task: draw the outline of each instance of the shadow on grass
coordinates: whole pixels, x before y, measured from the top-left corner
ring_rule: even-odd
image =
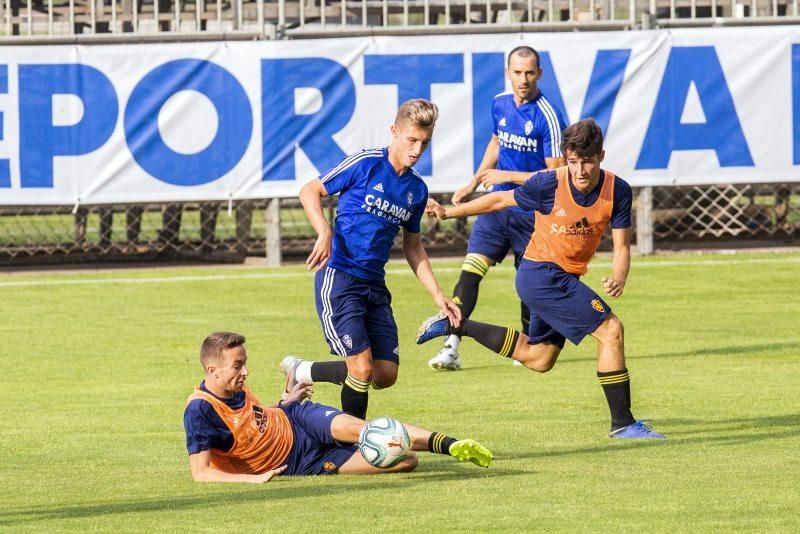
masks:
[[[671,427],[667,440],[609,440],[606,444],[588,447],[580,447],[506,455],[501,452],[497,454],[497,459],[505,457],[516,459],[557,457],[621,451],[638,448],[685,446],[701,443],[705,445],[733,445],[788,438],[800,436],[800,413],[783,415],[719,420],[691,419],[660,419],[656,429],[662,431]]]
[[[530,474],[534,471],[515,469],[482,469],[470,466],[456,470],[435,464],[407,474],[364,476],[353,475],[310,477],[280,477],[262,486],[238,485],[225,485],[224,491],[214,490],[222,485],[192,485],[190,491],[208,489],[213,490],[210,494],[135,500],[126,500],[73,506],[67,505],[41,505],[24,507],[0,512],[0,526],[12,526],[38,521],[57,520],[149,512],[175,511],[184,509],[216,507],[228,504],[233,505],[250,502],[276,501],[338,494],[346,491],[349,495],[356,491],[384,490],[389,486],[396,487],[402,490],[412,488],[416,485],[459,480],[510,477]],[[323,479],[325,483],[316,485],[313,481]]]

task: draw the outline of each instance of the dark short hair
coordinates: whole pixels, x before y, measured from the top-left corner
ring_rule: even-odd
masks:
[[[517,55],[524,58],[530,57],[532,56],[536,58],[537,69],[541,67],[540,62],[540,57],[538,52],[533,48],[529,46],[525,45],[515,47],[508,55],[507,62],[507,67],[509,67],[512,56]]]
[[[201,347],[199,357],[204,369],[211,363],[218,363],[222,361],[224,351],[228,349],[243,345],[246,341],[245,337],[239,334],[230,332],[215,332],[206,337]]]
[[[581,157],[590,157],[601,154],[603,147],[603,133],[601,128],[597,124],[593,118],[587,118],[571,125],[562,132],[562,139],[560,147],[562,155],[566,158],[567,150],[571,151]]]

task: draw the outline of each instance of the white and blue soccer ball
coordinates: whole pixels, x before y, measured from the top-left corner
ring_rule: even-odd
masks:
[[[363,458],[371,465],[378,468],[388,468],[395,465],[407,457],[410,451],[410,439],[406,429],[399,421],[386,417],[381,417],[368,422],[360,432],[358,447]]]

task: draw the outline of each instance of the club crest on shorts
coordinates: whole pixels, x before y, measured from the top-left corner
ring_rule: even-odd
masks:
[[[347,346],[348,349],[352,349],[353,347],[352,339],[350,335],[345,334],[342,338],[343,343]]]
[[[529,120],[525,123],[524,128],[525,134],[526,136],[530,134],[532,132],[533,128],[533,124],[531,120]]]
[[[407,194],[407,203],[409,207],[412,206],[412,205],[414,201],[414,197],[413,193],[409,191]]]
[[[336,470],[336,466],[333,462],[327,461],[323,464],[323,468],[326,472],[330,472]]]
[[[591,302],[592,307],[597,311],[601,313],[605,311],[604,307],[599,299],[593,299]]]

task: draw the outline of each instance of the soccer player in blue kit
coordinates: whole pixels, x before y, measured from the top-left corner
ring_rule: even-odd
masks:
[[[361,151],[346,158],[319,178],[308,183],[301,189],[300,199],[308,218],[319,235],[306,263],[315,271],[315,300],[324,335],[333,353],[344,357],[346,361],[310,362],[288,355],[280,364],[286,378],[286,390],[290,391],[296,383],[332,382],[342,385],[341,395],[342,411],[364,420],[367,411],[369,388],[380,389],[393,386],[398,376],[399,350],[397,328],[391,307],[391,296],[384,282],[384,268],[397,233],[403,228],[402,250],[409,265],[442,312],[457,326],[462,314],[458,306],[444,294],[436,280],[420,237],[420,224],[428,202],[428,189],[419,174],[412,168],[429,145],[438,115],[437,105],[423,99],[412,99],[401,104],[391,129],[392,141],[388,147]],[[333,232],[323,213],[322,197],[340,193],[335,228]]]
[[[512,190],[518,187],[535,171],[555,168],[565,164],[560,151],[561,131],[566,124],[559,112],[538,89],[537,84],[542,75],[538,52],[529,46],[518,46],[508,54],[507,73],[513,91],[497,95],[492,102],[493,133],[475,177],[464,187],[455,192],[452,198],[453,205],[458,205],[481,185],[496,191]],[[533,229],[533,214],[518,208],[509,208],[498,212],[480,215],[477,219],[470,235],[466,255],[459,278],[454,290],[454,300],[460,307],[464,318],[469,318],[477,303],[479,285],[491,266],[502,261],[511,248],[515,257],[515,268],[519,264]],[[459,370],[461,365],[458,349],[461,337],[452,335],[445,339],[443,349],[427,363],[434,369],[447,370]],[[526,330],[530,319],[528,307],[521,305],[522,330]]]

